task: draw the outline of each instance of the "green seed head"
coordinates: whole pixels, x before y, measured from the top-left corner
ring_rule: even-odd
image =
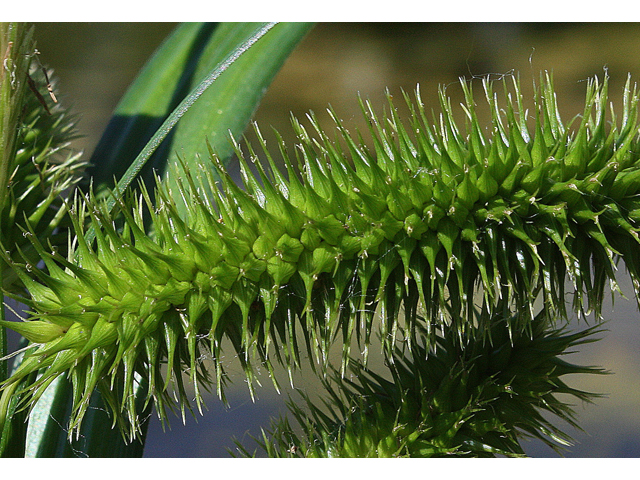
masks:
[[[199,358],[207,351],[214,363],[219,394],[225,378],[220,345],[229,339],[251,380],[255,358],[270,365],[274,350],[290,369],[299,365],[299,340],[304,340],[316,361],[327,367],[329,347],[341,332],[344,344],[342,372],[347,367],[353,334],[368,346],[375,313],[382,313],[383,349],[391,354],[401,325],[411,349],[419,317],[427,319],[426,343],[433,342],[436,329],[447,324],[462,338],[473,328],[480,336],[492,332],[497,312],[518,311],[516,333],[536,320],[536,301],[543,299],[546,320],[567,318],[564,289],[567,278],[575,288],[574,310],[599,316],[605,284],[615,284],[615,262],[622,257],[636,283],[640,278],[640,259],[634,254],[639,238],[637,96],[628,83],[621,125],[606,122],[601,106],[607,104],[607,81],[588,83],[585,112],[572,132],[560,122],[550,77],[545,76],[534,98],[535,126],[528,126],[517,80],[500,105],[490,82],[483,83],[493,119],[488,131],[478,125],[470,86],[463,83],[469,120],[466,132],[456,125],[449,102],[441,91],[442,113],[434,125],[429,123],[418,94],[406,123],[401,121],[389,97],[391,112],[380,120],[367,102],[360,102],[373,134],[374,150],[353,139],[332,111],[343,148],[328,139],[313,117],[309,119],[319,138],[314,140],[297,121],[293,123],[298,135],[295,163],[281,144],[287,179],[268,156],[269,168],[256,164],[258,180],[242,160],[244,190],[235,184],[216,156],[211,157],[220,183],[209,172],[185,172],[176,193],[159,184],[153,204],[143,187],[141,197],[127,196],[113,213],[92,197],[76,197],[71,218],[77,238],[67,259],[43,246],[37,236],[28,237],[47,267],[44,272],[12,262],[30,293],[34,317],[21,328],[37,345],[5,387],[42,368],[42,376],[28,391],[33,403],[46,383],[65,372],[82,393],[77,397],[72,424],[78,426],[94,387],[112,396],[111,387],[124,380],[123,396],[110,404],[115,416],[130,433],[139,429],[133,411],[133,373],[147,379],[161,418],[172,401],[171,383],[183,407],[189,403],[179,376],[187,369],[195,382],[209,379]],[[187,215],[179,217],[173,197],[186,198]],[[96,232],[95,243],[89,245],[84,234],[90,225]]]

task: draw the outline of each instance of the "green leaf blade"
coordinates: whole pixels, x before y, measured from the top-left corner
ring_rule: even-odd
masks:
[[[172,148],[168,158],[167,164],[178,164],[178,155],[192,171],[196,171],[201,158],[208,157],[207,139],[213,150],[226,164],[226,160],[234,153],[232,144],[229,140],[229,134],[237,141],[248,123],[264,93],[290,53],[313,25],[308,23],[283,23],[275,26],[259,41],[222,74],[190,109],[178,123],[172,141]],[[225,23],[220,25],[212,41],[205,48],[202,61],[198,66],[195,76],[196,79],[204,76],[219,59],[229,43],[240,41],[256,26],[252,24]],[[175,189],[176,176],[167,171],[166,176],[171,186]]]
[[[158,51],[134,83],[116,111],[115,119],[107,130],[90,162],[101,169],[91,171],[96,192],[111,187],[114,176],[120,179],[116,190],[123,191],[140,173],[148,180],[152,179],[153,170],[165,172],[170,156],[176,162],[175,152],[182,153],[196,145],[195,153],[185,155],[187,165],[198,154],[207,152],[206,142],[195,143],[195,138],[213,138],[213,147],[223,160],[233,152],[228,142],[228,131],[236,139],[243,132],[266,88],[292,50],[311,27],[311,24],[284,24],[275,27],[275,35],[265,36],[274,26],[270,24],[239,23],[220,25],[213,33],[202,25],[203,33],[190,26],[180,26],[177,31]],[[200,49],[197,60],[186,64],[159,79],[153,79],[153,73],[173,64],[177,49],[181,59],[185,50]],[[174,85],[174,97],[180,97],[178,75],[188,79],[189,92],[169,114],[167,109],[174,105],[167,102],[166,86]],[[160,95],[142,94],[142,99],[136,99],[139,90],[155,89]],[[180,136],[173,128],[182,119]],[[142,139],[146,141],[142,149],[138,150]],[[196,108],[197,112],[189,113],[191,108]],[[238,83],[242,83],[242,89],[238,91]],[[237,68],[229,68],[237,62]],[[111,150],[105,157],[105,149]],[[132,161],[133,152],[138,154]],[[264,36],[264,41],[257,43]]]
[[[180,101],[187,93],[194,70],[201,53],[199,45],[209,40],[215,29],[215,24],[186,23],[177,27],[152,56],[121,99],[90,160],[91,166],[87,172],[92,179],[95,191],[99,192],[108,186],[112,187],[114,177],[120,178],[138,154]],[[192,55],[199,50],[199,55]]]

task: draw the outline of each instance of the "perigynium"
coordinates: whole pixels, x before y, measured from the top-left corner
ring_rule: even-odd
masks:
[[[567,318],[565,283],[568,279],[574,290],[573,309],[584,316],[592,311],[599,320],[605,285],[615,286],[616,263],[624,260],[636,288],[640,290],[640,259],[635,254],[640,226],[640,166],[637,127],[637,94],[629,79],[624,91],[622,118],[607,118],[608,82],[588,82],[584,113],[570,129],[561,122],[551,78],[543,75],[529,115],[516,78],[500,102],[491,81],[482,83],[493,116],[486,130],[477,119],[471,85],[464,81],[466,130],[458,128],[444,90],[440,94],[442,113],[430,122],[417,91],[415,103],[405,96],[410,113],[403,123],[389,98],[389,111],[380,118],[366,101],[361,103],[374,141],[369,149],[358,133],[352,136],[332,111],[339,139],[333,142],[311,114],[312,135],[294,118],[297,141],[293,155],[278,141],[286,172],[281,172],[256,127],[265,167],[250,144],[246,157],[237,145],[243,184],[237,186],[212,151],[211,157],[217,176],[205,164],[199,173],[184,171],[177,191],[170,191],[159,181],[154,202],[142,186],[139,194],[128,193],[113,213],[91,195],[77,196],[69,203],[74,230],[66,258],[27,229],[25,233],[46,267],[42,271],[26,255],[23,263],[7,258],[29,292],[22,300],[33,310],[25,322],[2,322],[31,340],[32,346],[4,389],[38,370],[40,377],[23,391],[25,406],[33,404],[56,377],[66,374],[73,383],[73,411],[68,432],[77,431],[95,387],[100,389],[117,423],[132,437],[139,427],[132,393],[136,374],[148,380],[149,394],[162,419],[174,404],[171,389],[176,389],[180,409],[191,408],[180,377],[186,371],[195,385],[214,382],[221,397],[225,378],[221,346],[228,339],[239,357],[251,386],[255,361],[263,362],[271,372],[273,357],[291,370],[300,366],[304,348],[323,373],[328,370],[328,349],[339,339],[343,345],[341,372],[346,373],[353,337],[362,343],[366,358],[377,312],[384,353],[392,360],[397,342],[404,342],[410,353],[421,341],[427,350],[438,342],[438,331],[446,325],[447,336],[492,338],[496,318],[502,318],[509,335],[535,337],[539,323],[548,327]],[[216,373],[210,376],[200,358],[210,354]],[[181,195],[188,213],[179,216],[174,199]],[[95,230],[95,242],[86,242],[87,228]]]

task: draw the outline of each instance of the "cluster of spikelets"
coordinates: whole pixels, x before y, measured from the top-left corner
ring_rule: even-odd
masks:
[[[460,338],[455,330],[443,329],[431,350],[423,344],[416,344],[411,352],[399,347],[394,353],[395,363],[388,365],[387,379],[356,362],[350,363],[352,378],[345,378],[335,372],[333,380],[323,382],[330,397],[321,405],[304,394],[302,405],[290,401],[289,408],[299,426],[293,429],[286,418],[274,423],[273,430],[256,441],[270,457],[362,457],[525,456],[520,440],[524,437],[538,438],[555,450],[572,443],[570,437],[553,425],[545,413],[554,415],[578,429],[572,409],[558,398],[559,394],[569,395],[582,401],[590,401],[593,395],[567,386],[562,379],[565,375],[580,373],[603,373],[598,369],[573,365],[559,358],[570,348],[593,340],[596,327],[575,333],[566,333],[562,328],[550,329],[541,313],[526,331],[514,331],[507,326],[518,322],[514,319],[495,318],[487,336],[472,327]],[[251,453],[238,443],[240,453],[248,457]]]
[[[40,271],[33,262],[13,263],[30,296],[22,300],[32,308],[31,317],[25,322],[3,323],[31,340],[32,346],[4,389],[39,370],[39,379],[22,392],[25,404],[33,404],[56,377],[67,374],[73,385],[73,410],[69,432],[77,430],[95,387],[99,388],[114,416],[132,436],[140,427],[133,394],[136,381],[148,382],[148,402],[153,400],[162,419],[176,392],[181,409],[190,404],[180,376],[186,371],[195,385],[215,383],[221,396],[225,377],[222,347],[227,340],[235,349],[251,385],[256,360],[270,369],[273,357],[291,369],[299,365],[303,348],[326,370],[330,346],[339,338],[343,344],[343,373],[349,360],[352,337],[368,347],[376,313],[381,313],[380,332],[386,354],[391,356],[401,326],[410,349],[418,316],[426,318],[426,345],[434,344],[438,327],[446,323],[460,337],[475,324],[479,333],[491,326],[496,315],[518,313],[514,331],[524,331],[535,319],[535,302],[542,297],[546,319],[566,317],[564,285],[568,277],[575,290],[574,307],[578,312],[599,311],[606,282],[614,283],[617,257],[623,258],[636,285],[640,278],[640,258],[636,254],[640,216],[640,166],[636,127],[638,98],[627,82],[621,123],[606,120],[607,82],[588,82],[585,112],[571,130],[560,121],[551,80],[547,76],[536,93],[532,114],[524,110],[517,80],[501,106],[490,81],[483,84],[493,118],[488,132],[478,123],[471,86],[464,82],[466,133],[460,132],[445,94],[441,92],[442,113],[431,126],[418,95],[416,105],[406,98],[410,113],[404,125],[390,100],[390,113],[378,118],[367,103],[361,104],[374,139],[370,150],[359,136],[351,137],[337,117],[338,141],[333,142],[311,117],[316,139],[294,120],[298,141],[293,157],[279,144],[287,175],[278,169],[258,131],[268,169],[248,145],[256,175],[239,151],[243,187],[237,186],[213,154],[216,175],[204,164],[199,178],[185,172],[179,191],[169,192],[159,184],[153,203],[144,188],[139,196],[126,195],[114,213],[90,196],[75,199],[71,208],[75,238],[67,258],[26,232],[46,268]],[[182,196],[188,215],[180,217],[173,199]],[[210,380],[202,359],[211,355],[215,373]],[[95,242],[87,242],[88,228],[95,232]]]

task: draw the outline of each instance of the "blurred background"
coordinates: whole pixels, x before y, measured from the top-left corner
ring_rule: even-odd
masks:
[[[444,85],[455,107],[461,100],[459,77],[471,78],[488,76],[496,79],[514,72],[519,74],[525,96],[530,98],[533,82],[539,82],[540,71],[553,72],[560,110],[565,121],[582,112],[587,77],[609,75],[611,101],[619,106],[628,73],[635,82],[640,76],[640,25],[629,23],[604,24],[478,23],[320,23],[306,37],[281,70],[254,116],[265,133],[272,125],[291,143],[290,112],[301,119],[311,109],[326,123],[328,119],[325,110],[330,104],[349,127],[361,126],[357,94],[371,101],[379,113],[383,108],[386,88],[400,102],[402,90],[413,93],[418,83],[425,107],[438,110],[437,87]],[[148,57],[176,24],[138,23],[38,23],[35,30],[42,62],[54,69],[58,80],[58,99],[80,115],[79,131],[84,136],[73,145],[89,157],[121,96]],[[640,316],[625,272],[619,272],[627,299],[618,298],[603,311],[609,320],[601,341],[584,346],[566,359],[574,363],[603,366],[611,375],[569,379],[570,385],[605,395],[592,405],[574,405],[583,433],[566,427],[577,443],[564,454],[569,457],[640,457]],[[229,408],[210,396],[204,416],[187,416],[185,426],[179,416],[171,421],[171,428],[164,432],[155,416],[149,429],[145,457],[229,457],[226,448],[234,449],[233,436],[252,449],[250,435],[260,435],[260,427],[268,427],[270,418],[285,414],[286,391],[278,395],[265,375],[256,402],[252,402],[241,375],[228,392]],[[535,457],[558,456],[544,445],[531,441],[526,444],[527,453]],[[312,393],[318,386],[303,377],[296,386]],[[478,94],[482,85],[478,79],[473,85]]]

